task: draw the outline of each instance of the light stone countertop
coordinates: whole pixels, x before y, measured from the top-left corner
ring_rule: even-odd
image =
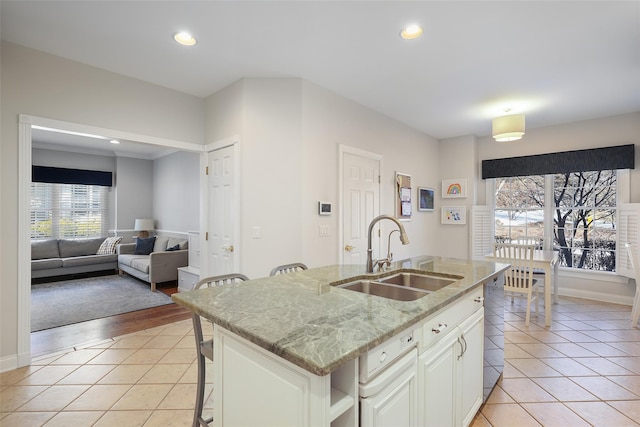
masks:
[[[422,256],[392,263],[391,268],[383,273],[366,273],[365,265],[334,265],[270,277],[261,278],[229,285],[173,294],[172,299],[177,303],[316,375],[327,375],[349,360],[355,359],[365,352],[439,310],[506,269],[506,264],[429,256]],[[340,288],[332,285],[345,283],[360,278],[372,278],[390,275],[402,270],[451,276],[463,277],[452,284],[415,301],[397,301]]]

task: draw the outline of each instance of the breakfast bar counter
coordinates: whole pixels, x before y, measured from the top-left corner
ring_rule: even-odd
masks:
[[[392,263],[391,267],[383,272],[367,273],[364,265],[335,265],[247,281],[213,288],[206,288],[172,295],[172,300],[186,308],[277,356],[294,364],[315,375],[322,376],[329,374],[347,362],[356,359],[363,353],[424,319],[482,285],[486,281],[499,275],[508,265],[498,263],[428,256],[422,256]],[[452,284],[414,301],[397,301],[340,288],[338,285],[360,279],[380,278],[400,272],[411,272],[448,277],[455,280]]]

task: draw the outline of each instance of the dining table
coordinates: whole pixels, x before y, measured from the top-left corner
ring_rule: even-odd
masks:
[[[537,269],[544,271],[544,297],[545,319],[545,326],[551,326],[552,320],[552,311],[551,309],[552,303],[557,303],[558,292],[557,291],[557,279],[559,260],[559,251],[551,250],[535,249],[533,257],[533,265],[534,271]],[[497,261],[499,258],[494,257],[493,252],[484,256],[488,260]]]

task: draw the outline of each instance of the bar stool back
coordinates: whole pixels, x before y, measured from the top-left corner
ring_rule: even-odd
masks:
[[[306,265],[302,263],[290,263],[292,264],[287,264],[274,267],[271,271],[269,276],[274,276],[278,274],[284,274],[302,270],[306,270],[308,269]]]
[[[208,427],[213,420],[212,416],[207,419],[203,418],[204,397],[206,378],[206,359],[213,361],[213,340],[209,339],[205,340],[202,327],[201,318],[198,314],[192,312],[192,318],[197,351],[198,353],[197,357],[198,369],[197,387],[196,404],[194,414],[193,427]],[[194,286],[193,290],[205,287],[215,287],[233,283],[239,281],[250,280],[247,276],[240,274],[235,273],[208,277],[201,280]]]

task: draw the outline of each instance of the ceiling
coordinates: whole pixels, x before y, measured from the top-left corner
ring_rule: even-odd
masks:
[[[469,134],[484,136],[491,134],[491,120],[510,108],[512,113],[525,113],[528,129],[626,113],[640,111],[640,1],[379,1],[1,1],[1,36],[5,40],[203,98],[244,77],[300,77],[398,120],[439,140]],[[424,28],[424,36],[407,42],[398,36],[403,26],[416,22]],[[199,41],[194,47],[182,47],[172,40],[174,32],[189,30]]]

